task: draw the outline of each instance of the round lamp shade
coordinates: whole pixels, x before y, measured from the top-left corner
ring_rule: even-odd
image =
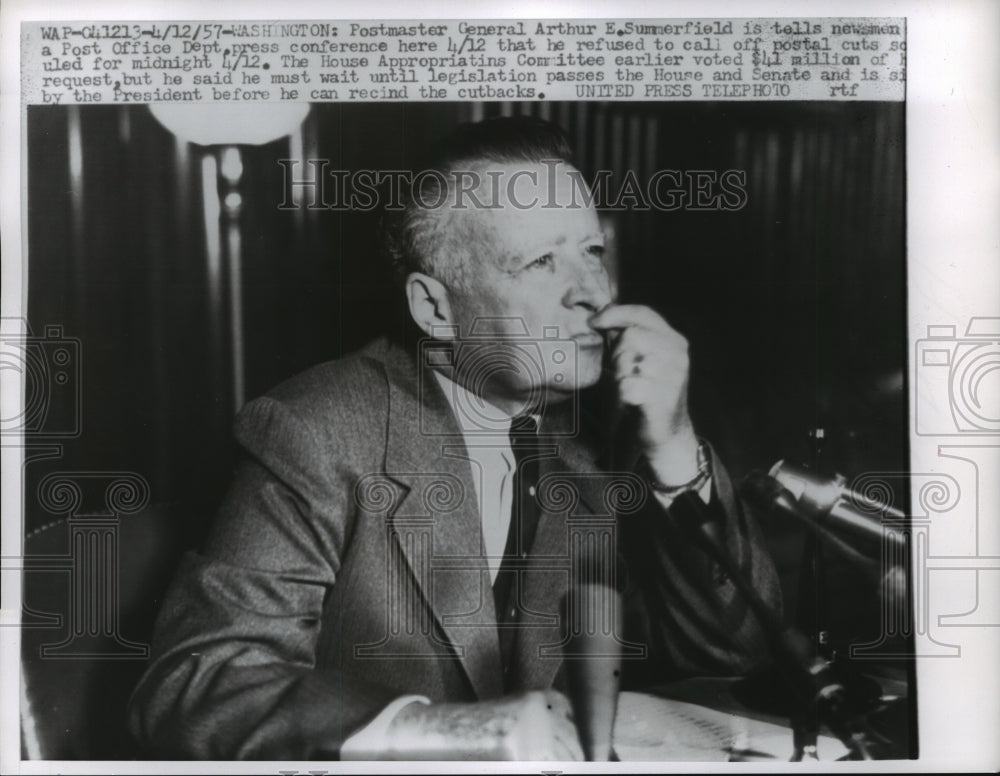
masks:
[[[154,117],[166,128],[183,140],[201,145],[260,145],[271,142],[296,131],[309,111],[310,105],[306,103],[260,103],[238,104],[223,103],[203,104],[177,103],[161,103],[148,106]]]

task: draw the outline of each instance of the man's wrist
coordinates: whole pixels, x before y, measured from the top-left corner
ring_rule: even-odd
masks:
[[[656,469],[650,464],[649,485],[660,502],[667,508],[677,496],[685,492],[694,491],[707,503],[711,494],[712,470],[710,453],[707,445],[699,439],[694,456],[694,473],[685,481],[674,484],[663,482],[660,478]]]
[[[646,456],[652,483],[657,489],[668,490],[689,487],[697,479],[703,476],[706,469],[710,470],[710,460],[707,447],[693,432],[681,439],[672,440],[671,444]]]

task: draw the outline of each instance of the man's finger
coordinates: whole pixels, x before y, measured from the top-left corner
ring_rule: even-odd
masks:
[[[583,760],[583,755],[578,743],[576,751],[565,741],[560,738],[555,738],[552,743],[551,748],[552,759],[564,761],[579,761]]]
[[[661,352],[652,354],[635,351],[623,351],[613,354],[609,371],[617,381],[629,376],[653,378],[662,381],[665,385],[685,379],[689,368],[689,359],[686,351]]]
[[[551,690],[546,692],[546,703],[551,713],[557,717],[572,720],[572,707],[568,699],[561,693],[557,691]]]
[[[601,330],[639,326],[657,331],[668,332],[674,331],[666,321],[657,313],[647,306],[643,305],[624,304],[622,305],[609,305],[589,319],[589,324],[593,329]]]
[[[643,329],[633,328],[625,331],[611,351],[611,358],[615,364],[648,361],[656,361],[680,365],[686,365],[688,349],[686,340],[679,335],[675,337],[666,337],[662,334]]]
[[[568,699],[561,693],[557,691],[547,691],[546,699],[551,719],[550,723],[553,739],[561,752],[560,757],[567,760],[580,761],[584,760],[584,755],[573,719],[572,707]]]
[[[614,365],[614,379],[619,382],[627,378],[642,378],[651,380],[660,386],[660,392],[673,385],[682,385],[686,377],[687,364],[682,355],[677,355],[670,361],[663,359],[643,359],[637,360],[625,358],[616,361]]]
[[[663,387],[661,382],[642,375],[628,375],[621,378],[618,384],[619,398],[622,403],[633,406],[643,407],[659,399],[663,391]]]
[[[553,733],[554,747],[560,759],[572,761],[584,761],[584,755],[575,726],[564,721],[556,721],[553,726]]]

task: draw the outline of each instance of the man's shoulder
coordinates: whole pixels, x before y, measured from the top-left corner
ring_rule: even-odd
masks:
[[[304,421],[311,422],[321,418],[331,420],[347,415],[355,418],[386,414],[390,384],[401,380],[400,373],[405,371],[408,357],[402,347],[380,337],[361,349],[337,359],[315,365],[275,386],[259,398],[249,403],[247,410],[262,405],[279,404]]]
[[[364,348],[335,359],[314,365],[274,386],[265,393],[265,397],[285,403],[302,403],[318,397],[343,395],[343,391],[364,387],[371,388],[373,383],[385,380],[385,361],[393,346],[383,339],[368,343]]]

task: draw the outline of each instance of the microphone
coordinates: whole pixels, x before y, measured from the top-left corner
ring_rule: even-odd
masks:
[[[905,514],[889,505],[851,490],[842,476],[825,478],[798,466],[779,460],[767,475],[754,471],[741,482],[740,492],[753,506],[793,517],[806,523],[810,529],[820,534],[850,559],[861,560],[876,553],[885,541],[898,548],[905,547],[905,537],[897,531],[884,531],[881,520],[873,515],[879,514],[900,521],[905,520]]]
[[[802,467],[782,461],[776,463],[768,474],[790,492],[800,507],[830,531],[840,531],[861,541],[876,542],[880,545],[884,541],[902,545],[904,540],[901,534],[892,531],[886,532],[878,515],[903,522],[907,515],[887,504],[851,489],[842,475],[836,475],[832,478],[824,478]]]
[[[621,668],[621,645],[616,636],[621,620],[621,596],[613,587],[598,580],[576,583],[567,594],[564,609],[570,634],[564,646],[564,658],[567,668],[568,694],[582,748],[587,762],[608,762],[617,760],[613,747],[613,735]]]
[[[883,531],[879,520],[857,509],[851,502],[879,505],[873,510],[901,520],[906,517],[901,511],[861,496],[844,486],[842,476],[827,480],[801,468],[779,461],[767,475],[755,470],[746,476],[739,487],[740,494],[755,508],[793,518],[818,535],[848,561],[870,582],[877,585],[885,601],[893,606],[905,605],[908,585],[906,569],[891,561],[885,572],[877,557],[900,559],[907,551],[905,536],[896,531]],[[886,556],[882,551],[884,541],[891,552]]]

